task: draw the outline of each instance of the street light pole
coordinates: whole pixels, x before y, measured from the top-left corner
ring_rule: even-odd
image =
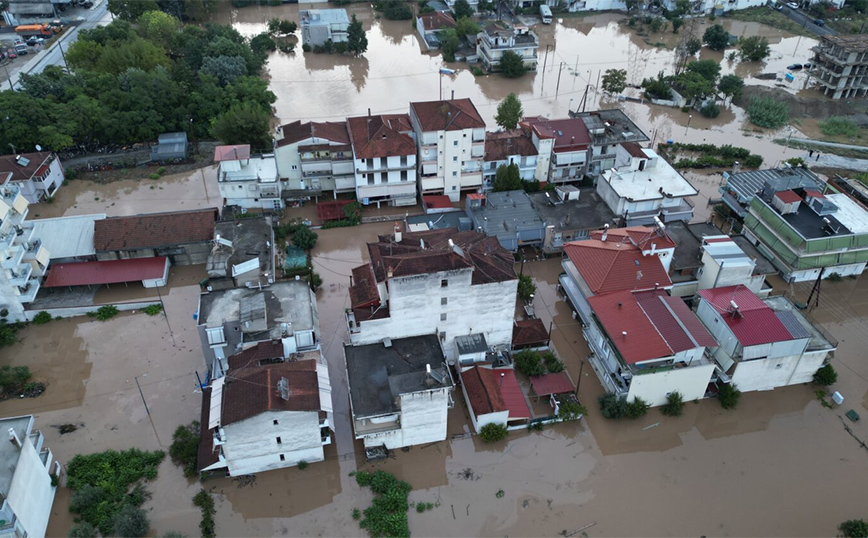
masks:
[[[688,116],[688,120],[685,131],[685,135],[687,135],[689,130],[690,121],[692,118],[692,114],[689,114]]]
[[[571,106],[571,105],[574,100],[574,98],[572,98],[569,100],[568,109],[568,116],[571,111],[572,111]]]

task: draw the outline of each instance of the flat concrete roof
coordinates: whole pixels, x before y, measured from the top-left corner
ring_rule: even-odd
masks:
[[[704,247],[706,252],[719,264],[723,263],[727,268],[753,266],[752,261],[733,240],[728,241],[714,242],[708,244]]]
[[[472,220],[468,217],[464,211],[457,210],[447,212],[427,214],[406,217],[406,220],[410,231],[420,231],[441,229],[448,228],[457,228],[461,231],[468,231],[473,230],[473,225]]]
[[[106,214],[93,214],[77,216],[30,220],[34,227],[34,238],[41,240],[44,247],[48,250],[51,260],[95,255],[94,240],[94,221],[106,219]]]
[[[314,315],[315,304],[312,300],[310,288],[306,282],[290,280],[275,283],[261,290],[257,289],[238,288],[221,291],[214,291],[200,295],[199,324],[209,327],[218,327],[227,322],[242,321],[242,304],[252,307],[264,301],[265,307],[264,326],[258,309],[245,308],[245,316],[250,317],[251,327],[257,328],[263,326],[274,340],[282,336],[282,324],[287,323],[292,331],[316,329]],[[249,333],[256,334],[263,331],[256,330]]]
[[[345,9],[315,9],[311,10],[300,10],[299,16],[302,23],[317,24],[321,24],[344,23],[349,24],[350,20]]]
[[[868,233],[868,212],[859,204],[845,194],[841,193],[835,194],[831,193],[824,196],[838,207],[838,211],[833,216],[854,234]]]
[[[6,440],[0,444],[0,492],[4,497],[8,495],[17,464],[22,450]],[[33,415],[27,415],[23,416],[0,419],[0,428],[5,434],[11,428],[15,431],[20,441],[25,442],[26,437],[30,434],[30,426],[33,419]]]
[[[517,232],[528,230],[537,230],[543,228],[543,223],[530,201],[528,194],[521,190],[494,192],[486,193],[486,203],[482,207],[468,210],[476,215],[477,222],[484,228],[484,232],[488,235],[497,237],[501,242],[515,239]]]
[[[225,175],[225,181],[242,181],[258,179],[262,182],[277,182],[277,168],[275,156],[250,157],[247,163],[241,166],[239,170],[231,170],[228,166],[222,170]]]
[[[259,258],[259,275],[269,275],[260,279],[263,285],[267,284],[268,277],[274,279],[273,255],[273,232],[270,217],[261,217],[227,221],[217,222],[215,226],[215,235],[232,243],[231,247],[220,243],[218,248],[209,255],[206,269],[211,277],[232,277],[232,266]]]
[[[604,179],[608,182],[619,197],[635,201],[662,199],[664,195],[660,193],[661,188],[669,197],[686,197],[698,194],[697,190],[676,170],[663,159],[650,149],[642,149],[649,159],[656,159],[656,165],[647,167],[641,171],[615,171],[607,170],[603,172]]]
[[[678,270],[696,268],[702,266],[701,257],[701,242],[684,221],[675,221],[666,224],[666,231],[676,244],[673,256],[672,265],[673,269]]]
[[[612,224],[616,221],[614,214],[592,187],[580,188],[579,200],[559,202],[554,192],[549,193],[545,192],[529,193],[528,196],[535,211],[547,226],[554,226],[556,231],[571,230],[589,230],[601,228],[605,224]]]
[[[746,254],[754,260],[756,264],[754,269],[753,274],[758,274],[769,275],[778,273],[777,269],[768,258],[759,251],[756,246],[752,243],[743,235],[736,235],[730,237],[742,250]]]

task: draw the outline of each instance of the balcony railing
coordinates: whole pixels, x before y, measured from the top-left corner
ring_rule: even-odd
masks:
[[[11,269],[19,265],[22,261],[25,251],[24,247],[21,245],[14,245],[5,250],[5,255],[0,265],[4,269]]]
[[[20,302],[25,303],[32,302],[35,298],[40,288],[40,284],[38,280],[34,279],[30,279],[23,287],[19,287],[19,298]]]
[[[28,263],[24,263],[11,270],[9,274],[10,278],[9,283],[14,286],[24,286],[31,277],[33,270],[32,266]]]

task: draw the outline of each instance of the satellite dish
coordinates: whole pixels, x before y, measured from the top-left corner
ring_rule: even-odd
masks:
[[[34,146],[36,147],[34,148],[38,151],[36,152],[40,152],[42,151],[42,147],[38,144]]]

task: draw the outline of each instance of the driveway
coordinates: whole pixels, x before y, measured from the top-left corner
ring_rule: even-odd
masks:
[[[798,9],[794,9],[785,4],[781,12],[785,14],[791,19],[819,36],[830,35],[836,35],[836,32],[826,26],[819,26],[813,23],[813,22],[817,17]]]

